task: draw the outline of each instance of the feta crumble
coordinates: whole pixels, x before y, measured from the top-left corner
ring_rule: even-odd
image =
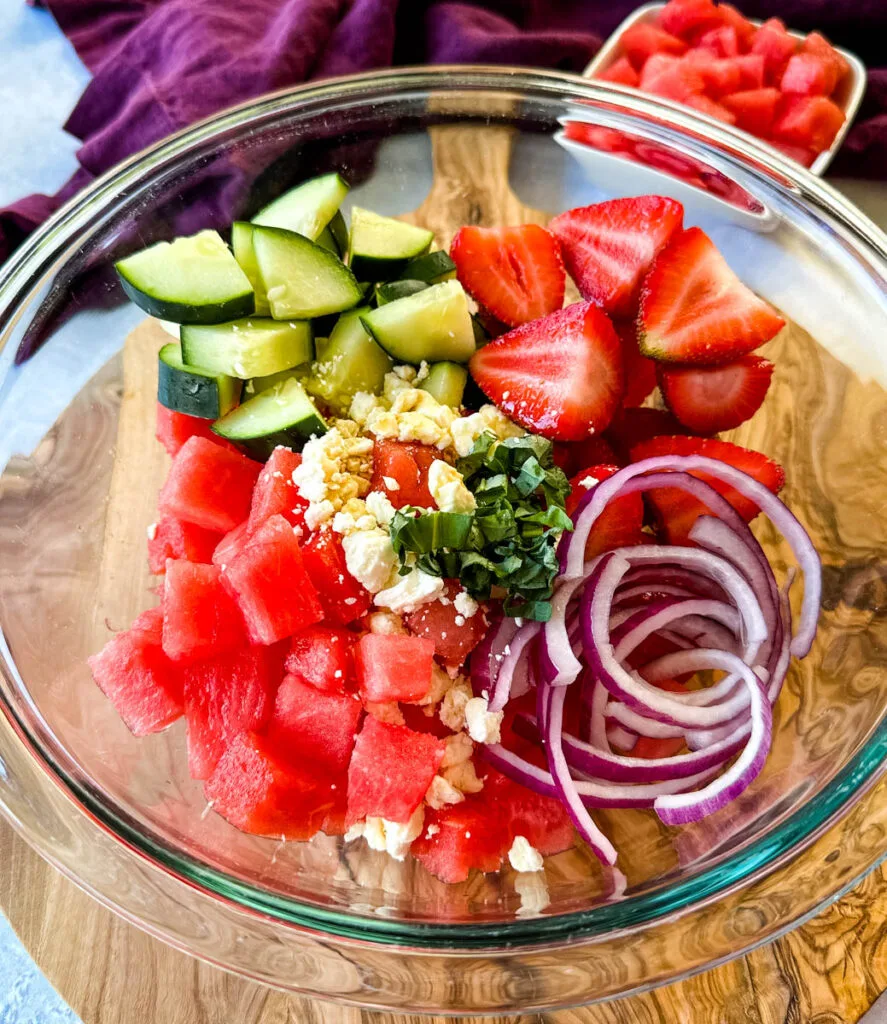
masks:
[[[461,417],[454,421],[450,428],[453,441],[453,446],[460,457],[468,455],[478,437],[486,432],[501,440],[511,437],[523,436],[526,432],[502,414],[496,406],[488,404],[483,406],[478,412],[466,417]]]
[[[363,530],[344,535],[342,542],[348,572],[372,594],[376,594],[384,590],[397,565],[397,557],[391,544],[389,533],[377,527],[371,530]]]
[[[474,697],[465,704],[464,715],[466,726],[470,737],[476,742],[484,744],[497,743],[501,740],[500,729],[504,715],[503,711],[495,712],[489,712],[487,699],[483,697]]]
[[[543,869],[543,857],[536,848],[532,846],[524,836],[517,834],[508,853],[508,858],[512,868],[519,872],[535,872]]]
[[[438,598],[446,585],[442,578],[430,575],[414,567],[407,575],[399,577],[395,584],[377,592],[373,602],[379,607],[385,607],[399,613],[406,613],[414,611],[422,605]],[[367,589],[373,590],[368,585]]]
[[[421,804],[406,823],[391,822],[383,818],[372,816],[352,826],[344,836],[346,842],[363,836],[371,849],[387,853],[398,861],[403,861],[413,841],[421,834],[424,823],[424,808]]]
[[[460,591],[456,596],[453,603],[457,613],[467,619],[473,617],[479,609],[479,604],[465,591]]]
[[[432,463],[428,472],[428,488],[439,509],[445,512],[470,513],[476,509],[476,501],[474,495],[465,485],[462,475],[445,461],[436,459]]]

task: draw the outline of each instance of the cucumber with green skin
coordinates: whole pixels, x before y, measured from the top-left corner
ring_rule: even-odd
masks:
[[[288,191],[263,208],[251,221],[255,225],[280,228],[300,234],[311,240],[316,240],[333,219],[351,187],[336,172],[313,178]]]
[[[318,244],[339,256],[347,252],[348,240],[348,229],[341,211],[337,211],[330,223],[326,226],[316,240]]]
[[[264,285],[262,281],[255,255],[253,243],[253,227],[249,222],[237,221],[232,224],[231,233],[231,243],[234,256],[253,287],[255,302],[255,314],[261,316],[268,316],[270,312]]]
[[[167,408],[188,415],[208,419],[216,419],[225,415],[237,405],[241,394],[242,383],[238,378],[183,364],[180,343],[172,342],[160,348],[158,359],[158,401]]]
[[[461,407],[466,384],[468,379],[468,372],[465,365],[444,361],[433,364],[424,380],[420,383],[419,387],[429,393],[441,404],[457,409]]]
[[[276,372],[268,375],[251,378],[244,383],[242,395],[244,401],[289,379],[294,378],[304,384],[304,379],[309,375],[311,364],[306,363],[298,366]],[[326,339],[315,339],[315,346],[320,341]]]
[[[278,444],[298,448],[312,436],[318,436],[326,432],[328,426],[301,384],[295,377],[290,377],[259,393],[213,424],[212,430],[219,435],[244,446],[257,455],[269,455]]]
[[[259,269],[273,318],[305,320],[353,308],[360,302],[363,292],[350,270],[332,253],[302,235],[282,229],[258,226],[253,230],[253,244]]]
[[[156,244],[115,263],[124,291],[134,303],[155,317],[181,324],[215,324],[251,314],[254,310],[254,293],[250,281],[218,233],[208,230],[194,235]]]
[[[445,361],[463,363],[468,361],[476,348],[473,327],[465,293],[459,281],[449,280],[429,287],[412,295],[387,303],[360,317],[361,321],[376,341],[395,360],[417,365],[424,361],[431,363]]]
[[[360,318],[370,311],[369,307],[361,307],[342,314],[322,348],[318,347],[317,358],[305,383],[307,390],[319,397],[336,412],[344,415],[348,412],[353,396],[360,391],[375,393],[381,392],[385,375],[394,367],[391,359],[366,331]]]
[[[250,317],[220,325],[185,325],[182,329],[182,355],[186,365],[199,366],[208,371],[225,374],[243,379],[265,376],[311,361],[314,357],[313,331],[310,322],[298,320],[283,322],[268,318]]]
[[[374,295],[377,307],[396,300],[416,293],[430,287],[425,282],[413,280],[398,280],[389,282],[377,284],[374,290]]]
[[[400,280],[419,280],[431,284],[453,279],[456,275],[456,268],[454,263],[447,253],[442,250],[436,250],[418,256],[408,262],[399,275]]]
[[[354,207],[351,212],[351,222],[348,247],[348,261],[354,275],[362,280],[380,281],[392,279],[404,268],[409,260],[425,252],[433,239],[433,232],[394,219],[382,216],[360,207]]]

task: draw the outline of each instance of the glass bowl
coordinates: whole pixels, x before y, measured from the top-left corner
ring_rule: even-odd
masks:
[[[887,853],[887,811],[876,787],[887,751],[884,711],[887,682],[887,317],[885,237],[825,184],[746,137],[650,99],[558,73],[456,67],[384,73],[312,85],[260,99],[196,126],[120,166],[60,211],[6,266],[0,288],[0,532],[2,659],[0,697],[0,800],[7,818],[40,853],[104,903],[161,939],[224,968],[278,987],[362,1005],[425,1011],[522,1011],[589,1002],[641,990],[722,961],[778,934],[844,891]],[[688,222],[702,224],[746,281],[785,312],[793,326],[767,347],[777,372],[763,411],[731,436],[776,457],[787,468],[786,500],[810,530],[824,559],[825,584],[819,635],[809,659],[793,668],[777,709],[773,752],[756,783],[735,804],[693,827],[667,829],[651,813],[620,811],[600,815],[621,853],[622,887],[581,847],[548,860],[541,885],[508,869],[447,887],[418,867],[333,838],[286,844],[243,835],[207,810],[200,785],[188,778],[182,725],[143,740],[132,737],[91,680],[85,659],[155,599],[143,544],[166,459],[153,439],[153,334],[116,284],[110,262],[157,239],[230,224],[301,178],[335,167],[354,182],[351,200],[386,214],[413,213],[445,245],[459,224],[531,221],[615,194],[662,191],[685,201]],[[564,136],[563,123],[581,120],[630,142],[630,158]],[[764,523],[755,528],[779,570],[788,553]]]

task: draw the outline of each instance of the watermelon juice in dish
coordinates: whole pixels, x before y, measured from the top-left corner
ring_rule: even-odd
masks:
[[[162,599],[89,661],[96,681],[137,736],[186,719],[188,765],[213,810],[243,832],[301,841],[321,832],[419,861],[444,882],[463,882],[472,870],[540,872],[544,858],[584,840],[607,865],[619,854],[592,818],[595,807],[649,807],[668,825],[694,821],[723,807],[753,782],[769,750],[772,709],[793,656],[803,657],[813,640],[819,591],[819,561],[804,530],[777,496],[785,476],[774,460],[716,436],[753,416],[766,397],[774,366],[755,351],[783,328],[784,319],[737,278],[704,231],[684,226],[682,205],[659,195],[615,200],[562,213],[549,224],[460,229],[447,252],[433,249],[432,232],[355,207],[348,227],[339,209],[349,188],[337,174],[307,181],[231,231],[231,248],[215,231],[156,245],[118,263],[127,294],[175,333],[160,350],[156,433],[173,458],[147,544]],[[793,623],[787,594],[747,524],[763,512],[788,539],[805,580],[800,613]],[[568,273],[584,300],[563,306]]]

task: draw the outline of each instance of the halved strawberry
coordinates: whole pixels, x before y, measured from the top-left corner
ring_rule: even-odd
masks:
[[[553,459],[556,465],[560,467],[569,478],[575,474],[588,465],[612,465],[619,464],[620,460],[613,448],[602,436],[597,434],[577,442],[555,442],[553,446]]]
[[[724,23],[718,9],[711,0],[670,0],[660,12],[659,23],[665,31],[688,41],[696,39],[707,31]]]
[[[613,322],[619,336],[622,348],[625,385],[623,404],[625,408],[640,406],[656,386],[656,363],[642,354],[638,346],[636,325],[633,320]]]
[[[683,208],[679,202],[662,196],[642,196],[634,198],[621,198],[567,211],[554,218],[549,224],[549,229],[561,243],[567,269],[585,299],[595,301],[609,316],[632,316],[636,310],[640,284],[656,255],[682,226]]]
[[[758,297],[735,275],[713,243],[700,228],[694,227],[675,236],[657,257],[643,284],[639,321],[639,344],[644,354],[664,361],[706,365],[728,362],[768,341],[784,326],[785,322],[770,305]]]
[[[779,464],[758,452],[719,439],[682,436],[661,436],[638,444],[631,451],[633,462],[656,456],[674,455],[683,456],[696,454],[722,461],[752,476],[775,494],[784,484],[784,471]],[[698,517],[709,512],[702,503],[678,488],[670,487],[648,492],[647,499],[655,512],[666,540],[674,545],[687,543],[689,532]],[[726,498],[746,521],[750,522],[759,512],[757,505],[730,486],[703,473],[694,472],[693,475],[705,480]]]
[[[716,367],[690,367],[661,365],[659,369],[659,383],[667,406],[685,426],[700,434],[711,434],[735,428],[753,416],[763,402],[771,382],[774,366],[768,359],[753,355],[745,355],[730,363]]]
[[[585,558],[590,559],[601,553],[621,547],[633,546],[651,541],[650,536],[642,532],[644,509],[642,496],[639,492],[614,499],[604,510],[593,525],[586,543]],[[608,478],[618,471],[620,467],[613,465],[593,465],[574,475],[570,482],[572,490],[566,501],[566,512],[572,516],[584,496],[595,484]]]
[[[639,83],[639,75],[627,57],[621,57],[607,68],[596,75],[597,79],[625,85],[633,87],[637,87]]]
[[[723,97],[722,102],[735,115],[737,126],[757,136],[765,136],[769,133],[775,119],[781,95],[777,88],[760,88],[735,92],[731,95]]]
[[[623,391],[623,368],[619,339],[608,317],[590,302],[577,303],[513,330],[488,344],[475,353],[470,362],[471,374],[483,392],[511,418],[529,430],[557,440],[577,441],[606,428],[618,407]]]
[[[686,43],[658,27],[651,24],[638,23],[626,30],[621,36],[619,41],[623,51],[635,69],[640,70],[648,59],[655,53],[683,54],[687,49]]]
[[[476,301],[498,319],[511,326],[516,326],[546,315],[560,308],[564,300],[565,274],[557,240],[539,225],[527,224],[514,227],[490,228],[464,226],[456,233],[449,252],[456,265],[459,280]]]
[[[679,435],[693,433],[686,427],[671,413],[663,409],[641,407],[643,408],[627,408],[620,411],[614,419],[607,431],[607,439],[618,456],[618,460],[626,464],[631,461],[631,454],[636,446],[654,437]]]

